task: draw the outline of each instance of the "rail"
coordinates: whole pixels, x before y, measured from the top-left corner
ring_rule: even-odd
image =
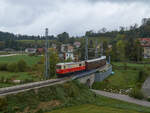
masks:
[[[15,94],[21,92],[28,91],[26,90],[36,89],[52,85],[59,84],[60,82],[60,84],[65,82],[70,81],[70,78],[63,78],[59,79],[55,79],[43,81],[31,83],[21,85],[9,87],[7,88],[1,88],[0,91],[0,96],[3,96],[11,94]]]
[[[48,86],[59,84],[67,82],[73,80],[83,77],[87,76],[93,73],[94,73],[99,70],[100,68],[96,69],[93,70],[87,71],[74,75],[73,75],[69,77],[61,78],[57,79],[53,79],[44,81],[42,81],[31,83],[20,85],[9,87],[5,88],[1,88],[0,91],[0,96],[3,96],[11,94],[15,94],[21,92],[27,91],[32,89],[36,89]],[[105,66],[101,68],[101,69],[104,68],[105,68]]]

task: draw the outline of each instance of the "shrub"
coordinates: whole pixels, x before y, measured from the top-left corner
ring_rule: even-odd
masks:
[[[7,65],[9,64],[5,63],[1,63],[3,64],[0,64],[0,71],[7,71]]]
[[[95,82],[92,86],[92,88],[98,90],[102,90],[111,88],[109,85],[109,81],[107,80],[102,81],[104,82]]]
[[[144,97],[144,96],[140,89],[136,87],[137,88],[133,88],[129,94],[129,96],[139,99],[143,99]]]
[[[5,110],[7,107],[7,102],[6,98],[2,97],[0,97],[0,111]]]
[[[149,101],[150,103],[150,95],[147,99],[147,101]]]
[[[4,81],[4,77],[2,77],[4,76],[0,77],[0,82],[3,83]]]
[[[17,64],[15,63],[11,63],[7,65],[7,70],[10,72],[17,72],[18,71],[17,66]]]
[[[148,73],[144,70],[141,70],[140,72],[139,70],[138,81],[139,82],[143,83],[146,79],[148,77]]]
[[[124,64],[124,70],[127,70],[128,68],[126,61]]]
[[[34,81],[33,79],[26,79],[22,82],[25,83],[30,83]]]
[[[23,72],[26,71],[27,67],[27,66],[26,62],[22,59],[23,60],[19,60],[17,64],[17,67],[19,72]]]

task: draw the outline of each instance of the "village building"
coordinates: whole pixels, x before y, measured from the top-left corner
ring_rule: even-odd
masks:
[[[56,49],[57,47],[57,45],[56,44],[52,44],[52,48]]]
[[[77,49],[78,48],[82,45],[81,44],[80,42],[74,42],[73,46],[74,45]]]
[[[37,48],[36,53],[41,54],[45,53],[44,52],[44,48]]]
[[[36,53],[37,49],[33,48],[26,48],[25,51],[25,53],[32,54]]]
[[[144,53],[143,51],[144,58],[150,58],[150,38],[140,38],[139,40],[141,44],[141,46],[143,47]]]
[[[64,60],[68,60],[69,59],[74,60],[75,59],[74,56],[74,52],[73,54],[74,50],[73,46],[72,46],[69,44],[62,44],[61,47],[61,55],[58,56],[62,56],[63,53]]]
[[[69,59],[74,60],[75,58],[74,59],[74,54],[71,52],[68,52],[64,53],[64,59],[67,60]]]

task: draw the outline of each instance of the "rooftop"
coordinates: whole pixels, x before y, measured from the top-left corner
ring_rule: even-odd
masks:
[[[150,47],[150,38],[140,38],[139,41],[140,39],[141,46],[146,47]]]

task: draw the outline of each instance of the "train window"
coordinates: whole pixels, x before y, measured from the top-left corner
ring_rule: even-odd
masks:
[[[56,66],[57,69],[61,69],[61,66]]]
[[[79,64],[79,66],[82,66],[82,64]]]
[[[64,66],[64,70],[66,67],[67,66]]]

